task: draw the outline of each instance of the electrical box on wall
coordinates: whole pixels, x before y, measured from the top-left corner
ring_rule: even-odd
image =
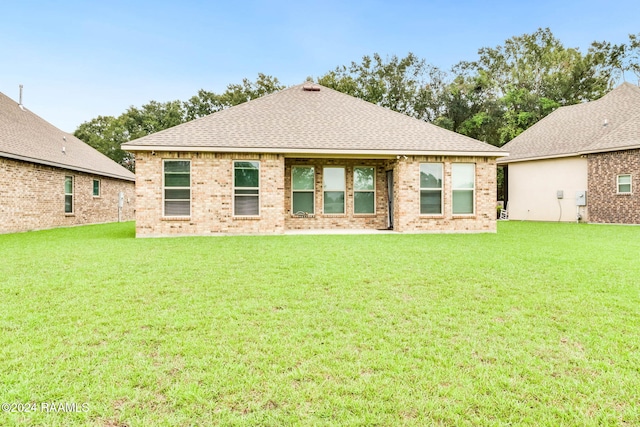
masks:
[[[586,191],[577,191],[576,194],[576,205],[579,206],[586,206]]]
[[[563,199],[563,190],[557,190],[557,199]]]

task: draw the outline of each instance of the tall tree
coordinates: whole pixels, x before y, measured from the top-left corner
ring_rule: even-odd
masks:
[[[376,53],[372,56],[364,56],[361,63],[352,62],[350,66],[340,66],[316,79],[320,84],[393,110],[421,119],[431,121],[438,115],[439,106],[438,99],[445,85],[443,72],[412,53],[403,58],[392,56],[385,59]]]
[[[100,116],[80,125],[74,135],[117,162],[134,171],[134,156],[120,149],[121,144],[177,125],[268,94],[285,88],[276,78],[259,73],[255,83],[245,78],[241,84],[229,84],[225,92],[221,94],[201,90],[186,102],[176,101],[163,102],[151,101],[139,108],[132,106],[118,117],[108,116]]]

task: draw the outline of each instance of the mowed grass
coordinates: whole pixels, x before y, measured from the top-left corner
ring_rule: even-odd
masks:
[[[532,425],[565,426],[640,425],[640,227],[508,222],[499,224],[499,234],[463,235],[324,235],[134,239],[133,223],[81,227],[0,236],[0,402],[38,404],[36,412],[0,412],[0,425],[187,426],[191,425],[470,426]],[[44,412],[42,402],[87,404],[86,412]]]

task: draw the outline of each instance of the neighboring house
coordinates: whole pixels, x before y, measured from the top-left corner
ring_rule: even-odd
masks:
[[[509,218],[519,220],[560,221],[586,221],[596,223],[615,223],[640,224],[640,88],[629,83],[624,83],[597,101],[559,108],[507,144],[503,148],[509,152],[509,157],[498,159],[498,164],[505,167]]]
[[[0,233],[7,233],[56,227],[134,219],[135,175],[75,137],[58,129],[0,92]],[[119,195],[122,191],[124,196],[122,209],[119,206]]]
[[[498,148],[316,84],[305,83],[124,144],[122,148],[136,153],[136,224],[137,236],[280,233],[290,230],[357,229],[377,230],[390,228],[402,232],[496,232],[496,158],[506,154]]]

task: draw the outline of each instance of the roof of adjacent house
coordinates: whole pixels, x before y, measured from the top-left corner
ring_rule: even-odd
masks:
[[[271,152],[275,153],[317,155],[372,155],[435,154],[480,155],[498,157],[506,155],[505,151],[496,147],[342,93],[320,85],[307,82],[141,138],[124,144],[121,148],[133,151],[152,151]]]
[[[502,147],[509,152],[509,157],[498,159],[499,163],[573,156],[592,153],[640,148],[640,88],[630,83],[624,83],[600,99],[586,103],[562,107],[547,116]]]
[[[8,158],[88,173],[125,180],[134,181],[136,177],[133,173],[96,150],[71,134],[62,131],[0,92],[0,157]]]

